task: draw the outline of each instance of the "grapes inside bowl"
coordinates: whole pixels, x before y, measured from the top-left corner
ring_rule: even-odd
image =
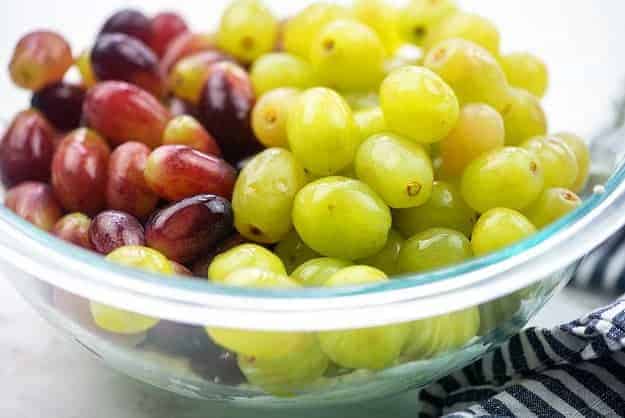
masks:
[[[592,101],[570,100],[572,85],[586,79],[579,55],[571,54],[546,27],[542,42],[525,39],[515,11],[488,1],[477,11],[459,2],[414,0],[402,4],[381,0],[323,3],[234,0],[213,13],[215,26],[194,22],[192,11],[120,9],[106,17],[83,48],[73,48],[70,31],[40,30],[22,34],[7,65],[12,83],[31,97],[14,114],[0,141],[0,177],[5,192],[0,214],[0,258],[11,271],[14,285],[41,314],[113,367],[133,377],[187,396],[254,407],[317,407],[379,398],[425,385],[478,358],[516,332],[569,280],[580,258],[625,223],[620,120],[607,111],[622,70],[596,77],[613,83],[607,92],[597,85]],[[529,2],[523,21],[543,22],[539,2]],[[597,7],[575,2],[569,9],[581,16]],[[600,118],[585,110],[605,106]],[[606,54],[605,62],[618,63],[617,53]]]

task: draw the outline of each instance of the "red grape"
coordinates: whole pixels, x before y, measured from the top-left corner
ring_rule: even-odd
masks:
[[[188,32],[188,26],[181,16],[172,12],[160,12],[151,19],[151,39],[149,45],[159,57],[163,57],[168,47],[172,41],[182,34]]]
[[[3,136],[0,146],[0,177],[5,187],[11,187],[21,182],[28,180],[45,182],[49,180],[51,171],[51,164],[55,148],[56,131],[40,113],[32,109],[18,113]]]

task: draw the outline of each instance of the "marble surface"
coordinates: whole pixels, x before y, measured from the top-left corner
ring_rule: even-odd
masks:
[[[241,418],[253,416],[257,418],[318,417],[362,418],[415,417],[417,409],[416,397],[413,392],[379,402],[353,406],[345,410],[283,411],[253,411],[183,398],[148,386],[124,376],[108,368],[52,327],[21,299],[0,271],[0,359],[0,416],[16,418],[190,418]],[[551,326],[573,318],[607,302],[608,297],[567,289],[546,306],[533,322],[540,326]]]

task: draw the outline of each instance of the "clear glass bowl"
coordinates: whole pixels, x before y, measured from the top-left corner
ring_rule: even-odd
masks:
[[[515,333],[570,279],[578,261],[625,223],[625,168],[620,164],[625,135],[622,126],[625,50],[611,47],[625,37],[625,28],[617,18],[625,12],[625,4],[617,0],[598,3],[583,1],[528,1],[504,2],[485,0],[464,5],[494,19],[502,30],[504,50],[530,49],[544,58],[551,69],[551,89],[544,102],[553,131],[569,130],[592,138],[593,169],[584,204],[573,213],[525,241],[497,253],[452,268],[421,275],[408,275],[382,284],[346,289],[309,289],[298,291],[262,291],[220,287],[207,281],[164,278],[111,265],[98,256],[61,242],[0,207],[0,258],[16,288],[43,316],[104,362],[130,376],[186,396],[255,407],[316,407],[379,398],[422,386],[474,360]],[[236,368],[234,356],[218,349],[206,336],[204,326],[260,331],[316,333],[422,321],[472,307],[479,309],[481,322],[478,336],[458,347],[441,335],[441,348],[426,359],[404,358],[382,371],[330,369],[325,376],[287,396],[273,396],[245,382]],[[69,1],[49,2],[26,0],[11,6],[0,18],[0,26],[8,33],[1,39],[0,61],[6,63],[14,41],[28,28],[49,27],[60,31],[75,42],[75,51],[88,44],[101,22],[112,10],[129,2],[74,3]],[[113,335],[97,329],[89,313],[89,300],[161,319],[159,332],[130,336]],[[149,12],[166,7],[181,9],[196,30],[213,27],[226,2],[220,0],[205,4],[160,1],[150,3]],[[1,114],[7,119],[26,104],[25,97],[16,92],[0,103]],[[277,12],[286,14],[307,2],[277,0],[269,2]],[[15,92],[3,73],[0,90]],[[51,16],[65,16],[62,21]]]

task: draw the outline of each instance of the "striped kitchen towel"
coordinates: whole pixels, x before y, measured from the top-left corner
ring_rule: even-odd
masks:
[[[612,304],[597,310],[579,319],[552,329],[530,328],[511,338],[508,342],[474,363],[455,373],[445,377],[420,392],[421,418],[444,416],[448,418],[499,417],[625,417],[625,296]],[[581,264],[573,281],[574,285],[596,289],[625,291],[625,228],[586,258]]]

